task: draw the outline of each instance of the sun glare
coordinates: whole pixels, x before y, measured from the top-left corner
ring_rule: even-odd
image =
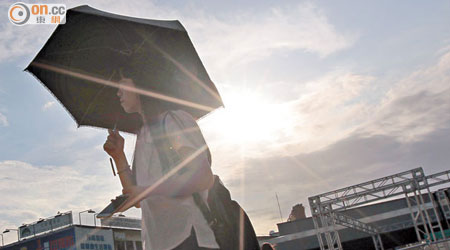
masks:
[[[242,145],[247,144],[275,142],[280,136],[289,132],[293,125],[292,119],[289,116],[289,112],[286,108],[280,107],[283,105],[268,102],[265,97],[254,92],[245,91],[231,93],[224,95],[225,109],[220,110],[214,119],[214,129],[218,131],[226,141],[232,144],[237,144]]]

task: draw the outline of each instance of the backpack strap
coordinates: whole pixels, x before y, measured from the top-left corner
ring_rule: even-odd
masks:
[[[163,174],[167,173],[174,165],[172,164],[179,162],[181,158],[175,150],[171,149],[170,142],[166,128],[166,118],[170,115],[180,128],[184,128],[184,124],[180,121],[176,115],[173,115],[171,111],[168,111],[164,116],[161,122],[153,124],[149,128],[160,160],[163,171]],[[209,226],[211,226],[217,223],[217,219],[213,216],[210,210],[203,199],[198,192],[192,194],[193,199],[195,203],[202,213],[207,222]],[[193,142],[194,140],[191,133],[187,133],[183,134],[188,138],[189,141]],[[211,164],[211,154],[209,148],[207,148],[207,155],[209,163]]]
[[[177,160],[170,160],[173,159],[179,159],[179,156],[174,154],[170,156],[166,155],[169,153],[164,149],[170,149],[170,142],[165,138],[166,134],[165,126],[165,122],[168,112],[166,112],[161,120],[156,121],[148,125],[152,139],[152,141],[155,146],[160,162],[163,174],[167,173],[173,166],[173,161],[177,162]],[[135,155],[133,153],[132,173],[133,179],[135,184],[137,184],[136,175],[136,162],[134,158]]]
[[[202,213],[209,226],[212,226],[217,223],[217,219],[213,215],[202,198],[198,192],[192,194],[194,202]]]
[[[150,125],[149,126],[150,133],[161,163],[162,173],[165,174],[172,168],[173,168],[175,164],[181,160],[181,158],[176,151],[172,149],[168,135],[166,129],[166,119],[170,112],[166,112],[161,120]]]
[[[178,127],[183,128],[185,127],[183,122],[180,120],[178,116],[174,115],[172,111],[168,111],[166,115],[167,116],[169,116],[174,120]],[[183,134],[190,142],[194,142],[195,140],[191,131],[188,132]],[[209,148],[210,147],[207,147],[207,155],[210,166],[212,162],[212,160],[211,154]],[[167,136],[166,128],[164,122],[166,121],[163,121],[163,131]],[[195,128],[196,129],[200,130],[200,129],[197,124]],[[205,143],[206,145],[206,142]]]
[[[192,194],[194,202],[195,202],[197,206],[201,211],[208,223],[210,225],[211,225],[218,221],[216,219],[212,214],[210,210],[198,192]],[[185,127],[182,121],[180,121],[178,117],[174,115],[169,110],[167,115],[170,115],[175,122],[177,123],[178,127],[183,128]],[[189,141],[193,142],[194,140],[193,136],[191,132],[189,132],[184,134],[188,139]],[[207,148],[207,155],[209,164],[211,165],[211,154],[209,148]],[[165,130],[165,125],[164,128],[164,133],[167,134]],[[216,176],[214,176],[214,180],[216,180]]]

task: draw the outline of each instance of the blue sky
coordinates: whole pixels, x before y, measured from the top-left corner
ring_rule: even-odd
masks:
[[[213,154],[213,171],[221,176],[233,195],[249,213],[258,234],[268,234],[280,220],[275,196],[278,192],[284,220],[288,217],[291,207],[297,203],[306,204],[309,196],[420,166],[429,174],[448,169],[450,138],[450,3],[445,1],[168,1],[116,1],[112,4],[102,1],[65,1],[68,8],[84,4],[114,13],[154,19],[179,19],[186,28],[211,77],[218,87],[226,106],[199,122]],[[121,192],[118,179],[112,176],[107,156],[101,148],[108,133],[101,129],[77,127],[67,112],[43,86],[29,74],[22,71],[33,58],[54,30],[56,26],[32,25],[17,27],[9,22],[6,13],[13,0],[0,3],[3,15],[0,19],[0,141],[0,225],[6,229],[53,215],[58,211],[80,211],[91,208],[99,211],[109,199]],[[131,157],[135,138],[126,134],[126,152]],[[128,216],[139,216],[139,210],[128,211]],[[5,234],[5,241],[14,241],[13,234]],[[93,220],[86,214],[82,223]]]

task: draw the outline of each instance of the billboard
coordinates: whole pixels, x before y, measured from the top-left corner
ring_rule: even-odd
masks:
[[[21,239],[32,236],[42,233],[54,230],[55,229],[65,226],[73,224],[72,219],[72,213],[70,212],[66,212],[68,213],[61,214],[50,218],[44,219],[34,223],[26,225],[24,225],[18,228],[19,232],[19,238]]]
[[[75,226],[76,249],[86,249],[109,250],[114,250],[114,245],[113,230],[110,228],[106,229],[102,228],[102,229],[98,228],[79,226],[81,227]],[[74,249],[69,249],[72,250]]]

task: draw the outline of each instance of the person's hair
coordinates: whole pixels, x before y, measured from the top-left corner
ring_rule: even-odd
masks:
[[[120,66],[118,70],[118,78],[127,78],[132,79],[137,88],[145,91],[149,91],[158,93],[162,93],[169,96],[171,92],[170,86],[172,85],[174,70],[165,62],[167,62],[160,53],[153,53],[155,54],[138,57],[135,57],[131,60],[127,61]],[[167,110],[173,109],[176,107],[173,103],[150,97],[143,95],[139,95],[142,109],[145,118],[149,123],[155,117]]]
[[[267,242],[266,242],[262,245],[261,250],[274,250],[273,246],[271,246],[273,245]]]

